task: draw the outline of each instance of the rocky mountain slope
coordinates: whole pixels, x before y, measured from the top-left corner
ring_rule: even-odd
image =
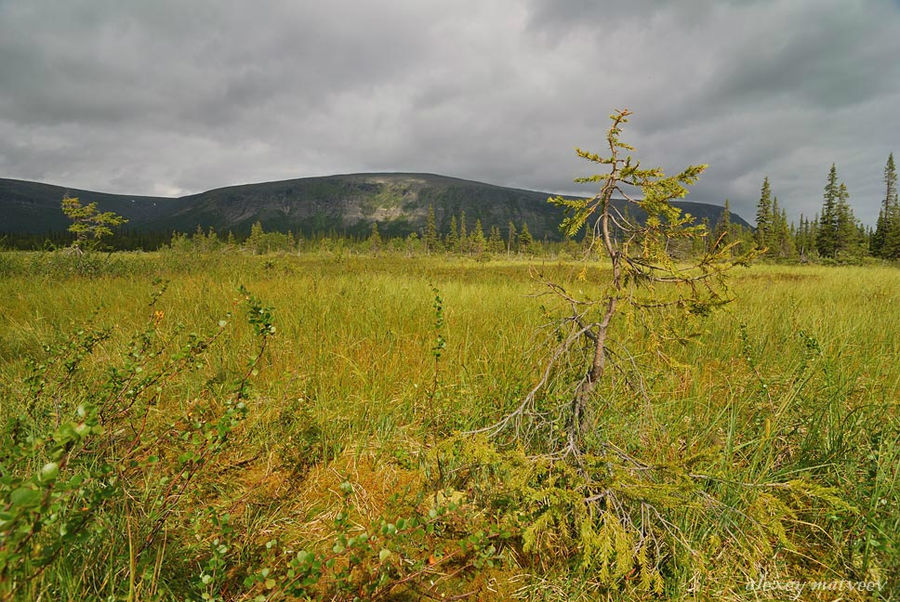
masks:
[[[305,178],[227,187],[178,198],[119,195],[80,190],[21,180],[0,179],[0,232],[39,234],[64,230],[69,223],[59,209],[63,195],[77,196],[84,202],[96,201],[101,210],[115,212],[129,218],[129,230],[149,232],[192,231],[198,226],[219,231],[247,232],[254,222],[260,221],[266,230],[293,231],[307,235],[319,232],[363,235],[375,221],[385,235],[402,235],[423,229],[430,205],[434,207],[439,229],[447,231],[451,217],[464,212],[470,228],[478,218],[486,230],[495,225],[505,229],[510,220],[519,228],[524,221],[536,238],[559,238],[560,210],[546,202],[550,193],[510,188],[432,174],[392,173],[371,173]],[[683,201],[677,204],[697,218],[717,222],[722,210],[721,206]],[[732,213],[731,221],[750,227],[743,219]]]

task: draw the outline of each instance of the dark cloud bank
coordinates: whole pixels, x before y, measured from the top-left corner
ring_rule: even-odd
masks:
[[[573,146],[599,149],[607,113],[626,106],[636,112],[626,136],[646,161],[674,171],[693,161],[711,164],[692,199],[718,203],[729,197],[735,210],[749,219],[764,175],[793,217],[818,211],[827,168],[835,161],[859,217],[872,224],[882,192],[880,174],[889,151],[900,151],[900,7],[896,2],[851,0],[717,1],[713,0],[601,2],[586,0],[407,2],[333,1],[236,2],[217,0],[93,1],[0,0],[0,176],[37,180],[110,192],[173,195],[238,183],[357,171],[425,171],[541,190],[576,191],[570,180],[590,167],[574,157]]]

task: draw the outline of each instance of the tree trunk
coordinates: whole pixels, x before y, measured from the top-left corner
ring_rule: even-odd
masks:
[[[598,324],[594,333],[594,351],[590,368],[585,376],[576,389],[572,404],[572,414],[569,435],[570,444],[577,444],[592,427],[592,419],[589,402],[592,393],[605,372],[606,361],[605,342],[610,322],[616,308],[616,297],[610,297],[607,302],[607,307],[602,321]]]

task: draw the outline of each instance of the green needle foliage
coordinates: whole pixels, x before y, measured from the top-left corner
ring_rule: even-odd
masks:
[[[696,241],[706,239],[709,234],[705,224],[695,225],[692,217],[671,204],[687,195],[687,186],[696,182],[706,165],[691,165],[675,176],[666,176],[660,168],[644,169],[628,152],[635,149],[621,140],[622,126],[628,121],[629,111],[623,110],[611,115],[612,124],[606,135],[608,157],[577,148],[579,157],[608,168],[608,172],[575,179],[600,185],[600,191],[592,197],[584,199],[550,198],[549,202],[564,208],[567,214],[560,227],[567,236],[575,236],[586,228],[589,244],[585,259],[589,260],[594,248],[606,259],[612,272],[600,274],[598,295],[571,294],[558,284],[547,280],[550,291],[572,308],[562,324],[566,331],[564,341],[554,354],[557,361],[568,355],[578,345],[584,343],[590,348],[587,365],[575,389],[568,424],[567,453],[578,454],[582,438],[597,427],[590,417],[594,390],[606,373],[612,345],[608,338],[614,318],[645,334],[653,352],[669,361],[663,345],[668,340],[683,342],[692,336],[694,318],[707,316],[714,309],[730,302],[724,274],[736,265],[746,265],[752,255],[734,255],[734,243],[724,243],[724,233],[710,244],[695,245]],[[613,205],[613,198],[621,198],[645,212],[647,217],[643,224],[636,223]],[[678,245],[690,248],[699,246],[708,250],[688,264],[677,259],[672,250]],[[585,264],[581,280],[588,280]]]

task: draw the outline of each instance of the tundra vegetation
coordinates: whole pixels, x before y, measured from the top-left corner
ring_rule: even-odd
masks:
[[[525,224],[480,236],[457,228],[450,253],[440,233],[427,231],[408,246],[393,246],[374,229],[358,246],[329,241],[300,253],[286,251],[288,234],[255,231],[246,245],[201,232],[154,253],[3,252],[0,264],[0,599],[205,599],[210,600],[351,599],[781,599],[784,591],[747,588],[750,582],[876,582],[876,592],[841,591],[845,599],[889,598],[900,585],[898,358],[900,346],[900,271],[887,264],[827,266],[747,263],[766,248],[727,238],[730,230],[694,224],[670,206],[702,172],[697,166],[670,177],[639,165],[619,136],[628,114],[615,113],[604,154],[578,153],[608,171],[586,178],[600,187],[597,196],[580,201],[553,199],[570,209],[562,228],[586,237],[538,254]],[[609,204],[612,195],[626,195],[650,217],[639,224]]]

